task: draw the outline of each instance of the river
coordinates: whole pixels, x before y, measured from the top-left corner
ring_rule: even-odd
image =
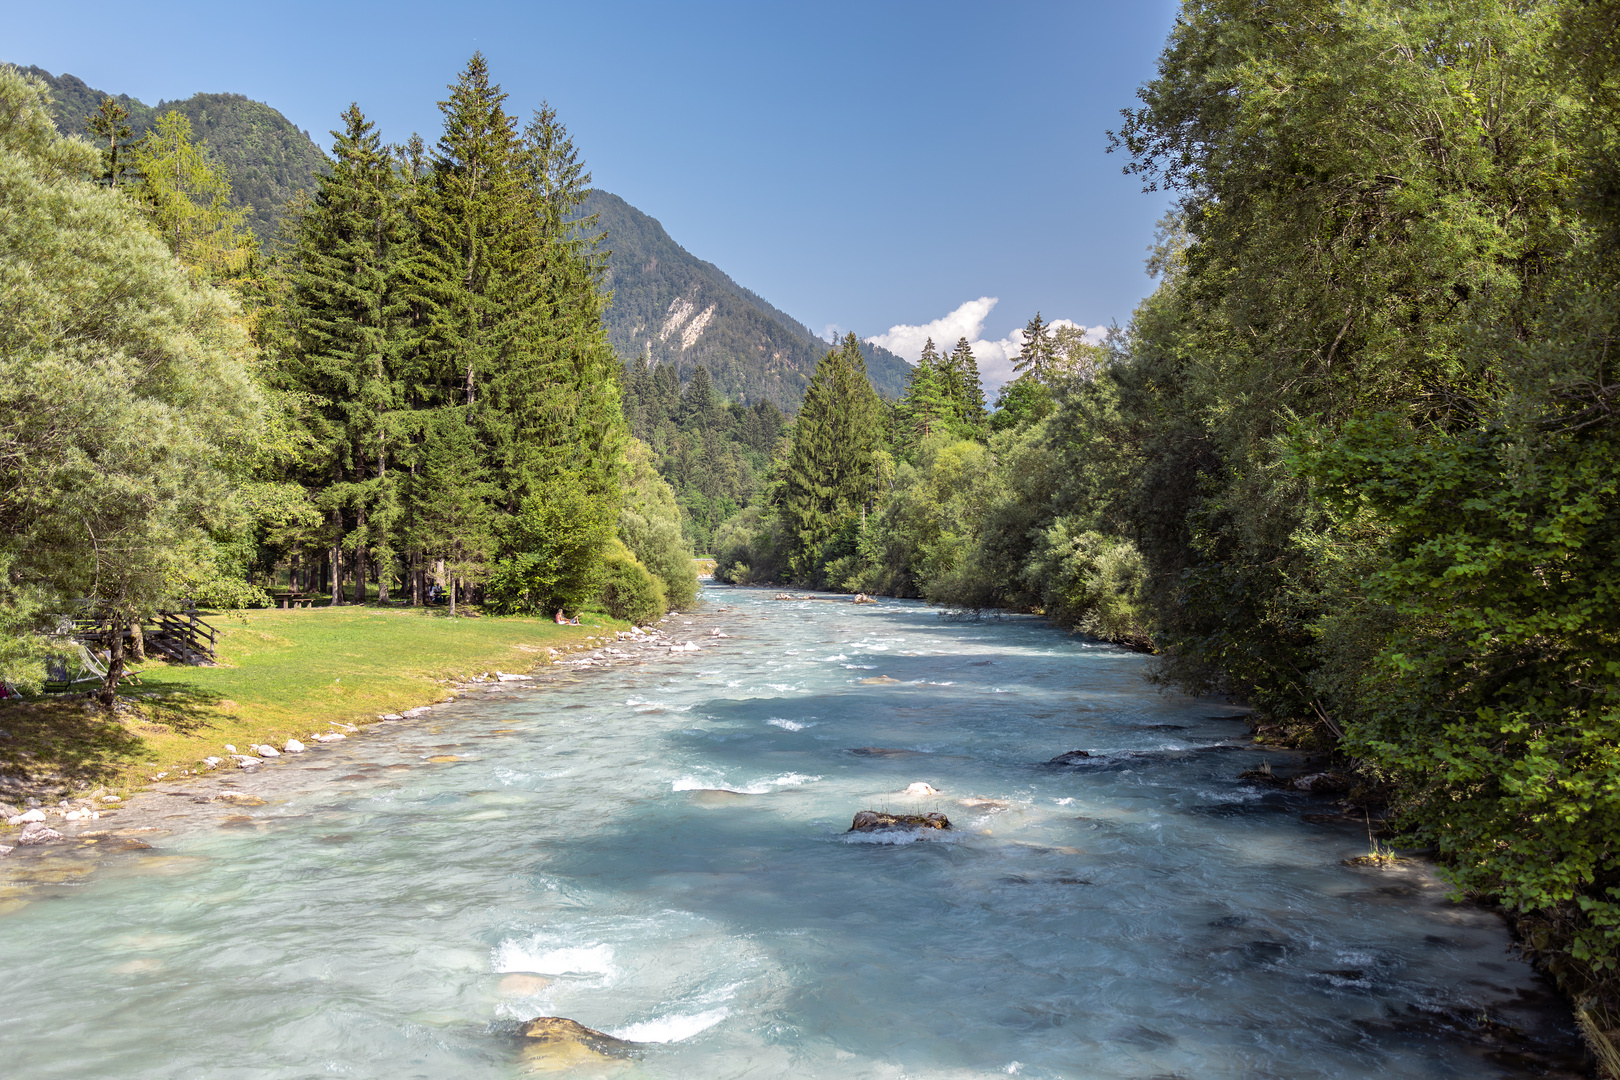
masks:
[[[1510,951],[1502,920],[1477,906],[1451,904],[1427,871],[1354,869],[1341,861],[1368,851],[1364,828],[1304,820],[1334,811],[1325,799],[1259,790],[1235,778],[1260,760],[1297,768],[1297,755],[1252,746],[1237,706],[1161,693],[1142,681],[1145,657],[1064,634],[1031,617],[960,623],[918,604],[775,600],[769,591],[709,588],[704,611],[665,624],[713,648],[472,696],[239,780],[267,803],[234,809],[177,798],[173,831],[85,876],[70,874],[0,919],[0,1047],[6,1076],[53,1078],[519,1077],[533,1068],[513,1031],[530,1016],[560,1015],[643,1045],[611,1075],[671,1078],[1306,1078],[1532,1076],[1579,1058],[1567,1011]],[[948,814],[953,830],[927,836],[847,834],[853,813],[868,808]],[[1095,755],[1075,768],[1043,764],[1075,748]],[[915,781],[939,794],[901,795]]]

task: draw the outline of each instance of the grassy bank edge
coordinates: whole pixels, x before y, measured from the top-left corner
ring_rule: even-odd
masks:
[[[51,805],[61,799],[128,794],[159,782],[167,784],[212,772],[203,763],[208,756],[226,758],[219,770],[235,768],[225,749],[229,744],[246,754],[251,743],[283,747],[287,741],[329,732],[352,734],[386,715],[447,700],[457,685],[498,672],[529,673],[568,653],[597,647],[627,625],[600,615],[587,615],[579,626],[560,626],[547,619],[518,617],[449,619],[443,611],[354,605],[292,611],[265,609],[218,615],[211,620],[221,629],[218,666],[196,668],[149,662],[123,691],[116,709],[109,713],[82,693],[37,697],[0,706],[0,800],[16,805],[31,795]]]

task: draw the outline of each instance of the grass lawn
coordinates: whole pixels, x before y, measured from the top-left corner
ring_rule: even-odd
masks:
[[[145,785],[164,772],[169,780],[197,769],[202,757],[225,755],[224,745],[275,744],[333,730],[330,721],[353,725],[374,722],[379,715],[445,699],[448,683],[497,671],[527,672],[547,659],[546,648],[568,651],[625,627],[603,616],[585,616],[577,628],[533,618],[448,618],[444,610],[347,606],[295,610],[265,609],[208,618],[221,631],[216,668],[151,663],[122,690],[131,707],[112,717],[82,697],[0,706],[0,771],[49,792],[105,787],[112,792]]]

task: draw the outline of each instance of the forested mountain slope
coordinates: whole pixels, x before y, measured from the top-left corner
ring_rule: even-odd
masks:
[[[195,140],[205,143],[214,159],[223,165],[231,183],[233,204],[253,208],[247,220],[262,242],[273,237],[283,207],[298,191],[314,191],[314,174],[326,166],[327,158],[307,132],[301,131],[274,108],[234,93],[197,93],[183,100],[161,101],[154,107],[123,94],[111,94],[91,87],[71,73],[55,76],[35,66],[22,69],[44,80],[53,93],[53,118],[63,135],[87,136],[86,117],[96,111],[104,97],[112,97],[130,111],[129,124],[137,138],[163,113],[173,109],[189,118]]]
[[[797,409],[816,363],[831,347],[803,325],[675,242],[657,221],[609,192],[594,190],[580,212],[597,214],[610,255],[608,282],[615,296],[606,318],[610,341],[624,363],[645,354],[654,365],[669,364],[685,383],[698,365],[708,368],[716,393],[748,404],[768,399],[791,411]],[[233,204],[252,207],[249,223],[262,242],[274,237],[284,206],[299,191],[314,192],[314,173],[327,167],[327,157],[312,139],[269,105],[232,93],[197,93],[186,99],[149,105],[129,96],[96,89],[72,74],[54,75],[36,66],[22,69],[44,80],[53,94],[53,118],[62,134],[88,136],[86,119],[109,95],[129,110],[134,136],[143,135],[161,113],[173,109],[188,117],[196,140],[205,143],[231,181]],[[870,380],[881,395],[893,399],[904,393],[911,365],[889,351],[863,343]]]
[[[581,212],[597,214],[610,254],[608,283],[614,298],[607,315],[609,339],[626,362],[645,354],[653,365],[670,364],[685,382],[698,365],[707,368],[718,394],[751,403],[765,399],[796,411],[817,361],[832,348],[797,321],[738,284],[712,263],[697,258],[676,243],[658,222],[615,195],[598,189],[589,195]],[[904,392],[910,364],[889,351],[863,343],[869,377],[882,396],[894,399]]]

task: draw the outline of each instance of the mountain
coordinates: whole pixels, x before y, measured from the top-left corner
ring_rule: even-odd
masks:
[[[282,209],[297,192],[315,190],[314,175],[326,166],[327,158],[309,136],[268,105],[232,93],[197,93],[183,100],[163,101],[152,107],[126,95],[114,95],[92,88],[72,74],[54,75],[35,66],[21,69],[44,80],[52,91],[54,120],[62,134],[88,136],[87,117],[98,109],[104,97],[112,97],[130,111],[130,125],[136,137],[145,132],[161,114],[172,109],[185,115],[191,122],[194,140],[205,143],[214,159],[223,166],[231,182],[233,205],[253,207],[247,220],[260,240],[268,242],[275,234]]]
[[[766,398],[790,411],[797,410],[812,371],[830,346],[797,321],[677,244],[656,220],[608,192],[594,190],[580,212],[597,215],[609,252],[607,283],[614,295],[606,319],[610,340],[626,363],[643,354],[653,363],[672,365],[684,382],[698,365],[707,367],[716,391],[727,398],[752,403]],[[249,222],[262,242],[273,239],[284,206],[299,192],[314,192],[315,176],[329,161],[310,137],[270,106],[232,93],[201,93],[151,106],[127,95],[109,94],[70,74],[54,75],[35,66],[22,69],[44,80],[52,91],[54,120],[65,135],[88,135],[87,119],[109,95],[130,111],[130,125],[138,137],[170,108],[182,113],[230,178],[234,205],[253,207]],[[863,342],[870,380],[881,395],[892,400],[903,393],[912,368],[900,356]]]
[[[646,354],[650,363],[673,365],[684,381],[698,365],[706,367],[719,394],[750,403],[767,398],[785,408],[796,411],[815,365],[831,346],[752,291],[740,286],[713,264],[693,256],[673,240],[659,222],[611,193],[597,189],[586,200],[580,213],[597,215],[609,256],[608,284],[614,296],[606,317],[609,339],[626,363]],[[870,381],[884,398],[902,395],[912,366],[886,349],[863,343]]]

